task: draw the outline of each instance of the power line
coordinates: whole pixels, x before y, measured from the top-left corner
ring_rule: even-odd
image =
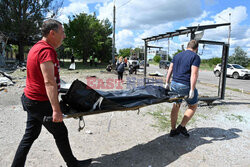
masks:
[[[126,5],[133,0],[130,0],[126,2],[125,3],[118,7],[116,8],[120,8]]]

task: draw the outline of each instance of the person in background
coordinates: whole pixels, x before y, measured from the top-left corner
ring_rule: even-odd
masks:
[[[23,108],[27,113],[27,120],[25,133],[19,145],[12,163],[11,167],[24,167],[27,155],[33,143],[38,137],[41,131],[43,125],[53,136],[60,153],[68,167],[88,167],[91,163],[91,159],[79,161],[75,157],[72,152],[68,136],[68,131],[63,121],[63,115],[59,104],[58,93],[60,88],[59,63],[55,49],[59,47],[65,37],[64,30],[61,23],[53,19],[49,19],[44,22],[41,29],[42,33],[42,39],[35,44],[29,51],[27,61],[27,71],[26,86],[24,90],[24,93],[21,98]],[[43,122],[44,116],[53,116],[53,122]],[[41,166],[49,166],[45,161]]]
[[[95,56],[94,61],[95,67],[97,67],[98,62],[98,58],[96,57]]]
[[[116,67],[118,75],[118,80],[122,80],[123,78],[123,73],[125,69],[125,67],[124,69],[125,65],[123,61],[123,57],[121,57],[123,56],[119,57],[119,59],[116,65]]]
[[[125,57],[124,60],[125,67],[127,67],[127,63],[128,63],[127,57]]]
[[[91,67],[93,63],[93,56],[91,56],[89,57],[90,65]]]
[[[173,78],[170,86],[172,91],[183,96],[188,96],[188,100],[187,98],[186,101],[188,105],[188,109],[185,111],[184,116],[180,125],[176,129],[176,124],[179,110],[181,105],[182,100],[180,100],[176,103],[174,103],[172,108],[171,115],[171,126],[170,137],[172,137],[180,134],[180,133],[189,138],[189,134],[185,126],[194,114],[197,108],[198,104],[197,105],[198,99],[198,92],[196,88],[196,85],[200,63],[200,58],[197,54],[198,50],[198,42],[192,39],[188,44],[186,50],[176,55],[173,59],[168,70],[165,88],[169,90],[170,78],[173,73]]]
[[[73,54],[71,57],[71,63],[75,63],[75,58]]]
[[[69,67],[69,70],[75,70],[76,69],[75,64],[75,58],[73,54],[71,57],[71,63]]]

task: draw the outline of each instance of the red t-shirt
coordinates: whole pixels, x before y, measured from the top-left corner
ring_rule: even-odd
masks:
[[[30,99],[32,100],[43,101],[49,101],[46,91],[45,87],[44,80],[40,67],[40,63],[41,64],[48,61],[52,61],[54,65],[54,74],[58,87],[58,92],[60,88],[60,84],[59,69],[60,68],[59,63],[55,49],[50,45],[46,42],[42,40],[41,40],[35,44],[30,50],[28,54],[27,61],[27,71],[26,86],[24,90],[25,95]]]

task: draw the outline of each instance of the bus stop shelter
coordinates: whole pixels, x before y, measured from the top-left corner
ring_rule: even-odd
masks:
[[[190,40],[194,39],[198,41],[198,43],[203,44],[214,45],[218,45],[222,46],[221,65],[221,74],[219,80],[218,90],[218,94],[217,96],[209,97],[200,97],[199,100],[207,102],[208,104],[213,102],[214,100],[223,99],[224,99],[225,94],[226,82],[226,71],[227,63],[229,52],[229,44],[224,42],[207,40],[201,40],[201,37],[198,37],[197,31],[198,32],[202,31],[200,32],[204,33],[205,30],[210,29],[214,29],[218,27],[225,26],[229,26],[232,24],[230,23],[225,23],[221,24],[218,24],[191,26],[184,29],[180,29],[173,32],[168,32],[154,36],[148,37],[143,39],[144,41],[144,85],[148,84],[147,83],[147,79],[146,76],[147,72],[146,68],[147,58],[147,50],[153,46],[149,46],[149,42],[161,40],[162,39],[171,38],[182,35],[186,35],[191,34],[190,36]]]

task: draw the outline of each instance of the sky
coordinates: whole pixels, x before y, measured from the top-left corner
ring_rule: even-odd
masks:
[[[65,0],[57,18],[60,21],[64,23],[68,23],[68,16],[75,15],[81,13],[93,14],[95,12],[98,19],[102,20],[108,18],[112,24],[113,22],[113,7],[116,6],[116,30],[115,34],[116,40],[116,49],[141,47],[144,46],[143,38],[149,37],[174,31],[190,26],[204,25],[231,22],[230,45],[229,55],[233,55],[235,47],[240,46],[247,54],[250,58],[250,20],[249,16],[250,6],[250,1],[246,0],[165,0]],[[229,26],[225,26],[214,29],[205,30],[202,40],[213,40],[228,43]],[[222,50],[222,46],[204,45],[206,46],[200,45],[199,49],[199,53],[202,59],[206,59],[214,57],[221,57]],[[169,40],[169,54],[171,55],[177,51],[177,49],[181,49],[182,44],[186,47],[187,43],[190,39],[190,35],[183,35]],[[168,51],[168,38],[153,42],[149,42],[149,45],[160,46],[164,48],[162,49]]]

